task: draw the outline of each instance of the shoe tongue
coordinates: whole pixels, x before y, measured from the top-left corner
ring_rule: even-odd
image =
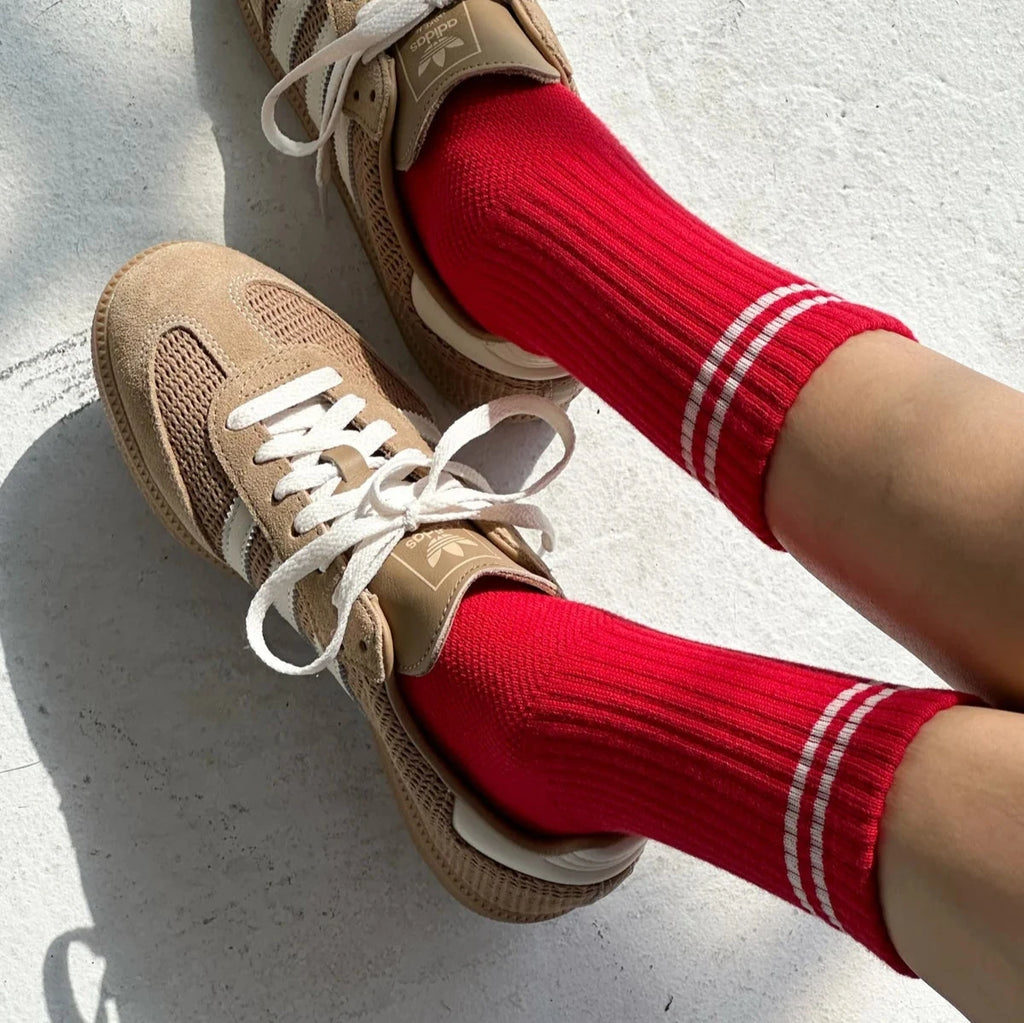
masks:
[[[507,7],[495,0],[462,0],[425,20],[398,44],[396,50],[398,97],[395,131],[395,152],[397,169],[404,172],[415,162],[438,109],[454,87],[468,78],[490,73],[517,74],[542,82],[552,82],[561,79],[558,70],[547,61],[517,22]]]
[[[505,577],[551,594],[560,592],[555,584],[519,565],[494,545],[480,532],[461,524],[426,527],[405,537],[390,555],[368,588],[377,597],[392,634],[397,670],[402,674],[418,676],[425,674],[434,666],[447,638],[451,624],[463,598],[473,582],[484,576]]]

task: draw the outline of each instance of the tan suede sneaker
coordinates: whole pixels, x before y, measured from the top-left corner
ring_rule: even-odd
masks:
[[[370,722],[387,776],[417,848],[446,888],[463,904],[487,917],[516,922],[542,921],[597,900],[626,878],[644,845],[631,836],[590,836],[554,841],[522,833],[494,812],[431,747],[404,705],[395,675],[428,673],[439,655],[462,597],[474,580],[487,575],[507,577],[557,596],[557,584],[511,524],[550,530],[546,518],[525,499],[546,484],[560,466],[519,494],[493,495],[473,471],[451,460],[461,445],[510,415],[533,414],[553,424],[571,452],[572,428],[561,409],[538,397],[510,397],[462,417],[433,447],[423,437],[433,430],[424,405],[364,345],[354,330],[288,279],[240,253],[209,244],[177,243],[144,252],[119,271],[103,292],[94,320],[93,351],[97,381],[119,446],[142,493],[173,534],[193,551],[239,575],[257,589],[246,624],[252,649],[274,668],[296,675],[329,668],[353,696]],[[262,622],[272,605],[316,648],[317,655],[307,666],[285,663],[267,649]]]
[[[582,386],[554,362],[480,330],[461,309],[430,266],[414,236],[396,192],[395,173],[413,165],[435,115],[451,89],[469,77],[496,73],[521,75],[537,81],[572,83],[570,66],[536,0],[267,0],[239,0],[248,29],[278,81],[264,105],[263,124],[269,140],[283,152],[298,156],[317,154],[317,181],[333,177],[360,234],[408,346],[440,393],[464,409],[509,394],[537,394],[566,407]],[[286,93],[313,142],[301,144],[284,136],[276,124],[276,106]]]

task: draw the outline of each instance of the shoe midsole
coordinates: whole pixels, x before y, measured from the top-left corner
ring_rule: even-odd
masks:
[[[451,347],[480,366],[509,378],[527,381],[541,381],[565,378],[569,375],[555,362],[545,357],[535,355],[510,342],[476,337],[452,319],[415,273],[412,278],[411,293],[414,308],[426,326]]]
[[[647,840],[637,836],[624,836],[613,842],[559,854],[547,854],[524,848],[496,830],[465,801],[457,797],[454,804],[453,827],[468,844],[493,860],[509,868],[545,881],[568,885],[588,885],[605,881],[617,876],[630,867],[642,853]]]

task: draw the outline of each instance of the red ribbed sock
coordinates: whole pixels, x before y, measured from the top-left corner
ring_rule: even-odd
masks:
[[[498,809],[530,829],[549,834],[630,833],[656,839],[734,873],[845,930],[897,969],[906,970],[887,935],[878,900],[875,851],[886,795],[905,750],[921,726],[937,712],[969,699],[951,691],[907,689],[869,683],[844,675],[712,647],[663,635],[590,607],[487,581],[466,597],[436,667],[425,677],[402,679],[403,691],[418,722],[466,779]]]
[[[812,373],[837,346],[862,331],[884,329],[910,335],[901,323],[871,309],[848,303],[741,249],[696,218],[662,191],[583,103],[565,87],[494,76],[464,83],[442,106],[421,156],[401,182],[409,212],[433,266],[461,306],[485,329],[556,361],[604,398],[665,452],[694,475],[764,541],[775,544],[762,510],[766,465],[785,416]]]
[[[966,699],[952,692],[902,689],[666,637],[590,608],[494,583],[467,596],[438,663],[428,676],[402,680],[415,717],[469,781],[499,809],[532,830],[556,834],[608,831],[644,834],[729,870],[844,929],[898,969],[905,969],[887,936],[878,900],[875,851],[885,798],[903,754],[921,725],[937,712]],[[606,399],[670,456],[695,475],[765,541],[773,542],[762,508],[764,473],[784,417],[811,374],[838,345],[857,333],[878,328],[908,334],[899,322],[824,291],[740,249],[686,211],[658,188],[596,118],[566,89],[495,77],[466,83],[444,103],[420,158],[401,183],[425,251],[458,302],[487,330],[554,359]]]

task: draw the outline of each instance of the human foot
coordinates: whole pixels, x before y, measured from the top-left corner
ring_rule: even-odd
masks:
[[[414,163],[435,115],[452,89],[469,77],[498,75],[542,82],[571,82],[571,69],[537,0],[303,0],[239,0],[249,31],[278,81],[264,107],[264,129],[274,146],[291,155],[318,154],[317,176],[322,186],[332,175],[360,234],[408,346],[440,393],[464,409],[506,394],[538,394],[566,406],[580,389],[578,382],[553,361],[481,329],[463,310],[425,259],[396,189],[396,174]],[[283,136],[276,124],[276,104],[287,93],[313,143],[304,146]]]
[[[410,216],[436,272],[477,322],[528,349],[552,357],[610,403],[670,457],[698,479],[765,542],[776,543],[762,510],[766,469],[787,412],[810,377],[833,350],[854,335],[875,329],[909,333],[893,318],[842,299],[743,250],[698,219],[662,191],[578,97],[563,86],[485,79],[461,85],[440,110],[420,156],[400,183]]]
[[[117,273],[101,297],[94,324],[94,359],[100,391],[125,460],[145,497],[173,534],[191,549],[257,587],[247,622],[250,645],[270,666],[294,675],[327,667],[348,688],[369,720],[384,768],[415,843],[440,880],[460,901],[485,916],[523,922],[551,918],[600,898],[623,881],[642,849],[643,840],[618,834],[547,841],[511,824],[466,784],[420,732],[397,687],[396,675],[428,672],[441,652],[466,589],[481,576],[494,576],[553,595],[558,587],[510,523],[546,527],[546,519],[526,500],[533,491],[501,497],[479,490],[471,471],[450,461],[460,445],[512,413],[546,417],[571,445],[571,427],[560,409],[538,398],[510,398],[463,418],[441,439],[436,454],[420,434],[431,430],[426,410],[415,395],[370,353],[352,329],[288,279],[238,252],[212,245],[180,243],[145,252]],[[262,621],[273,605],[314,645],[318,655],[306,666],[289,665],[266,649]]]

